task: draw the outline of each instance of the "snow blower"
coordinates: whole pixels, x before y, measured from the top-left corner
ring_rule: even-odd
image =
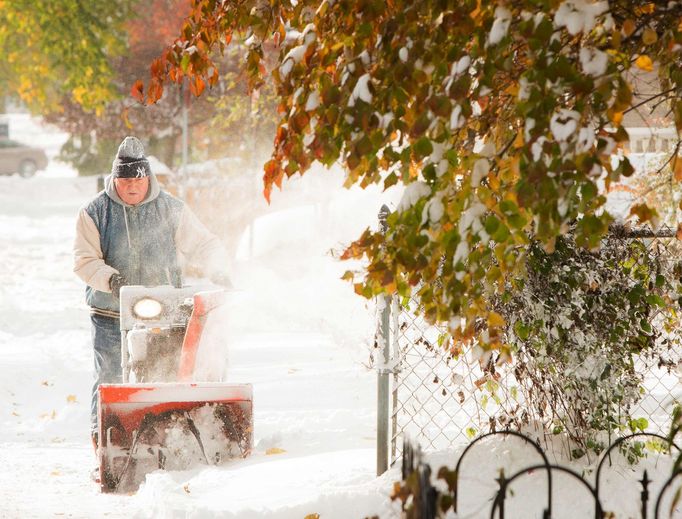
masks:
[[[99,388],[99,451],[100,483],[103,492],[127,493],[136,491],[148,472],[160,469],[171,470],[186,470],[198,464],[216,465],[231,458],[248,456],[252,447],[252,388],[250,384],[229,384],[222,382],[225,361],[224,340],[206,333],[207,318],[225,302],[226,290],[203,290],[199,287],[154,287],[128,286],[120,289],[121,313],[120,317],[123,384],[102,384]]]

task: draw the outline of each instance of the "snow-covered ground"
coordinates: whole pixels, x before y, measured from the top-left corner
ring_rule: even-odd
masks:
[[[278,236],[277,246],[258,256],[237,262],[232,278],[239,289],[229,328],[231,342],[229,380],[251,382],[254,388],[255,450],[252,457],[223,466],[185,473],[154,473],[135,496],[101,495],[89,476],[96,465],[88,433],[92,361],[88,311],[83,299],[84,286],[71,272],[71,249],[76,211],[96,192],[95,178],[78,178],[51,168],[31,179],[0,176],[0,394],[0,517],[301,517],[316,512],[325,517],[360,517],[386,509],[393,476],[375,479],[375,373],[365,365],[374,330],[374,307],[353,294],[352,287],[339,279],[347,266],[332,258],[326,251],[350,240],[375,219],[379,197],[376,192],[341,193],[339,211],[326,219],[337,232],[321,229],[318,242],[285,241]],[[260,225],[263,240],[280,228],[264,223]],[[349,204],[366,208],[349,216],[341,211]]]
[[[399,474],[396,468],[379,478],[375,477],[376,374],[366,366],[375,326],[373,305],[354,295],[351,287],[339,279],[346,267],[329,254],[375,221],[379,205],[384,201],[395,207],[396,195],[369,190],[349,192],[338,188],[341,179],[332,175],[319,185],[330,205],[324,217],[310,227],[314,209],[294,208],[264,217],[259,223],[251,258],[243,246],[232,276],[237,286],[227,333],[230,338],[229,381],[253,383],[254,393],[255,450],[251,458],[185,472],[152,472],[136,495],[102,495],[90,476],[97,463],[89,440],[89,394],[93,369],[88,312],[83,300],[83,285],[71,272],[71,246],[77,209],[96,193],[95,178],[78,178],[66,166],[53,162],[48,170],[30,179],[0,176],[0,452],[0,518],[239,518],[264,517],[301,519],[313,513],[325,518],[398,517],[397,509],[389,497]],[[460,517],[487,517],[499,468],[508,475],[536,461],[536,455],[513,441],[482,445],[472,456],[462,472]],[[624,478],[640,477],[627,466],[616,464],[607,478],[605,505],[619,511],[618,517],[637,517],[637,489],[616,490]],[[580,488],[557,475],[555,517],[590,517],[591,502]],[[508,510],[507,517],[539,517],[544,500],[542,474],[537,473],[515,488],[516,514]],[[670,472],[670,460],[652,458],[646,461],[654,493]],[[430,455],[435,467],[456,462],[458,452],[443,452]]]

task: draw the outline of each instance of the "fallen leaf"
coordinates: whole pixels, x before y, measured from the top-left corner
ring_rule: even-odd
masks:
[[[274,447],[266,450],[266,455],[273,455],[285,453],[286,451],[283,449],[275,447]]]
[[[312,513],[314,514],[310,514],[306,515],[304,519],[320,519],[320,515],[316,513]]]
[[[189,484],[190,483],[186,483],[183,487],[183,490],[187,493],[189,494],[190,493]]]
[[[67,397],[67,403],[76,403],[77,401],[76,396],[72,394],[69,394]]]
[[[18,417],[20,416],[19,413],[15,412],[17,411],[12,411],[12,415]]]
[[[61,473],[57,470],[53,470],[50,474],[52,476],[59,476],[60,474]]]

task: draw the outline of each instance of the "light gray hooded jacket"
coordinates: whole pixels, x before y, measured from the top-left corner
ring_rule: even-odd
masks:
[[[112,273],[120,273],[125,277],[127,284],[152,286],[171,283],[178,269],[178,255],[184,257],[186,261],[203,267],[205,275],[227,274],[227,255],[219,239],[205,228],[184,202],[161,190],[156,177],[152,173],[147,195],[141,203],[134,206],[124,203],[117,194],[111,174],[105,181],[105,189],[79,211],[74,246],[74,272],[87,284],[86,301],[94,313],[117,317],[119,312],[119,302],[111,293],[109,281]]]

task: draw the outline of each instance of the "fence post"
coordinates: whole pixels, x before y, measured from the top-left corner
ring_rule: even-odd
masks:
[[[389,454],[389,376],[390,370],[388,366],[390,359],[390,327],[391,295],[380,296],[379,302],[380,314],[378,326],[378,344],[380,351],[377,367],[377,477],[388,470]],[[385,232],[387,228],[386,219],[391,210],[383,204],[378,215],[381,232]]]

